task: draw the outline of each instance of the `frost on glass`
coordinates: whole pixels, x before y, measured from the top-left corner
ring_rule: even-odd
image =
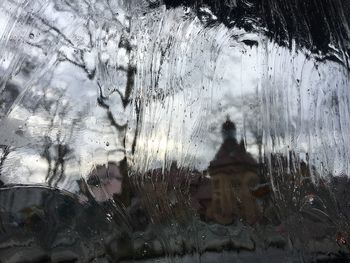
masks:
[[[0,262],[282,262],[346,262],[349,256],[350,220],[349,188],[350,160],[350,123],[349,30],[350,2],[337,0],[308,1],[304,0],[163,0],[2,0],[0,7]]]

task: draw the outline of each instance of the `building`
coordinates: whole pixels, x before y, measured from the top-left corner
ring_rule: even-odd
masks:
[[[163,223],[170,220],[185,221],[188,217],[190,213],[190,194],[188,190],[191,179],[198,173],[192,171],[188,168],[182,168],[178,167],[177,162],[173,161],[166,169],[158,168],[147,171],[140,179],[137,183],[136,191],[142,208],[148,216],[150,221],[154,223]]]
[[[249,224],[257,222],[262,217],[261,208],[256,201],[267,195],[268,189],[261,187],[258,175],[258,163],[246,149],[243,141],[238,142],[236,138],[236,128],[234,123],[227,119],[222,126],[223,142],[207,170],[202,172],[179,166],[174,160],[169,167],[152,169],[135,177],[131,188],[125,188],[125,178],[119,165],[112,163],[105,165],[99,165],[92,169],[87,180],[87,188],[90,195],[99,202],[103,202],[120,197],[123,193],[129,196],[134,195],[132,208],[129,209],[131,214],[140,214],[140,210],[146,216],[148,221],[155,223],[163,223],[169,220],[183,221],[191,215],[195,210],[202,220],[214,221],[221,224],[229,224],[237,220],[242,220]],[[129,207],[132,202],[123,202],[125,207]]]
[[[236,138],[236,128],[234,123],[228,119],[222,126],[222,130],[223,142],[214,158],[210,163],[208,170],[211,179],[212,195],[211,203],[207,210],[206,214],[208,218],[222,224],[229,224],[236,220],[243,220],[250,224],[254,223],[260,218],[260,213],[256,197],[254,196],[253,189],[256,189],[259,184],[258,171],[258,165],[256,161],[249,152],[248,153],[242,140],[239,144]]]
[[[120,168],[116,163],[112,162],[108,162],[107,164],[97,165],[92,168],[87,178],[86,183],[84,180],[80,180],[77,182],[79,186],[80,190],[80,196],[83,201],[87,201],[88,196],[89,197],[94,199],[98,202],[104,202],[113,199],[115,195],[121,195],[123,186],[123,177]]]
[[[139,195],[143,209],[146,210],[152,222],[161,222],[168,218],[180,220],[180,218],[186,218],[186,212],[188,209],[195,210],[202,220],[214,221],[221,224],[228,224],[232,223],[236,220],[242,220],[249,224],[253,224],[262,218],[262,206],[258,204],[262,198],[266,197],[269,191],[268,185],[261,185],[258,175],[258,164],[249,152],[247,152],[243,141],[238,143],[236,136],[236,128],[234,123],[227,119],[222,126],[222,130],[223,142],[213,160],[211,161],[207,171],[201,173],[197,171],[192,171],[188,168],[182,168],[178,167],[177,163],[173,161],[169,169],[163,169],[160,168],[148,171],[144,176],[139,187]]]

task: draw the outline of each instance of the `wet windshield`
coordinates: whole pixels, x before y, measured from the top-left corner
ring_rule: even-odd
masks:
[[[349,23],[350,1],[262,0],[76,0],[3,0],[0,4],[0,262],[283,262],[346,262],[349,254],[350,222],[349,192],[350,157],[350,88],[349,66],[350,36]]]

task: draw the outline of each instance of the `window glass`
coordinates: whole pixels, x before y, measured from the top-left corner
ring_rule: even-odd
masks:
[[[0,262],[262,262],[348,262],[350,250],[350,187],[350,73],[350,0],[315,1],[299,0],[114,0],[0,0]]]

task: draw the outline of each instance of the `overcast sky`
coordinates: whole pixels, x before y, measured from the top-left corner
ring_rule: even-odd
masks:
[[[141,122],[135,155],[130,155],[136,123],[136,117],[133,103],[124,110],[117,92],[109,96],[108,104],[116,120],[121,124],[128,124],[126,148],[132,167],[141,171],[164,165],[164,161],[177,160],[180,165],[192,167],[201,170],[206,169],[221,143],[220,127],[228,114],[237,125],[239,138],[244,138],[248,149],[256,157],[258,152],[254,137],[250,132],[248,122],[255,122],[263,136],[265,152],[286,152],[292,148],[303,155],[310,152],[312,161],[320,171],[326,173],[327,169],[334,174],[349,174],[349,112],[348,103],[350,94],[345,90],[349,85],[347,73],[340,65],[330,61],[319,63],[305,50],[290,50],[279,46],[260,34],[248,33],[234,28],[229,30],[222,25],[206,27],[194,16],[184,14],[184,9],[167,10],[160,8],[138,18],[132,25],[132,62],[136,68],[135,85],[132,96],[142,100]],[[120,137],[111,126],[106,116],[106,110],[97,105],[98,89],[97,81],[101,81],[106,91],[112,83],[123,91],[126,85],[126,75],[115,70],[118,65],[127,65],[128,59],[125,49],[117,48],[122,35],[122,29],[126,22],[121,11],[120,25],[112,23],[96,29],[94,37],[104,39],[106,46],[99,48],[89,47],[86,17],[76,17],[67,12],[59,12],[51,5],[47,5],[40,13],[72,40],[72,44],[57,42],[48,49],[50,53],[45,58],[38,50],[21,50],[35,57],[42,70],[36,73],[36,79],[19,74],[11,79],[18,84],[24,95],[39,94],[45,88],[55,96],[55,91],[64,92],[63,98],[71,107],[63,121],[56,119],[57,126],[49,134],[53,138],[59,133],[68,133],[74,120],[80,116],[71,138],[67,142],[74,151],[74,158],[67,162],[66,178],[60,187],[71,189],[73,181],[81,176],[86,176],[93,165],[109,161],[120,161],[123,157]],[[1,144],[10,142],[16,147],[5,162],[4,173],[8,178],[8,182],[25,183],[44,183],[47,165],[40,155],[43,136],[48,134],[50,115],[42,111],[31,112],[18,101],[7,118],[0,121]],[[98,57],[110,65],[107,69],[109,79],[99,80],[98,76],[91,81],[84,70],[68,62],[53,64],[51,70],[44,71],[60,54],[73,59],[77,50],[83,53],[83,61],[89,69],[98,68]],[[11,61],[21,58],[8,43],[2,55],[2,73],[12,66]],[[0,29],[1,41],[7,43],[6,27],[7,15],[0,15]],[[258,46],[249,47],[241,41],[246,39],[258,41]],[[34,38],[45,38],[36,33]],[[12,34],[17,34],[16,25]],[[18,129],[25,131],[18,134]],[[30,28],[26,32],[30,34]]]

